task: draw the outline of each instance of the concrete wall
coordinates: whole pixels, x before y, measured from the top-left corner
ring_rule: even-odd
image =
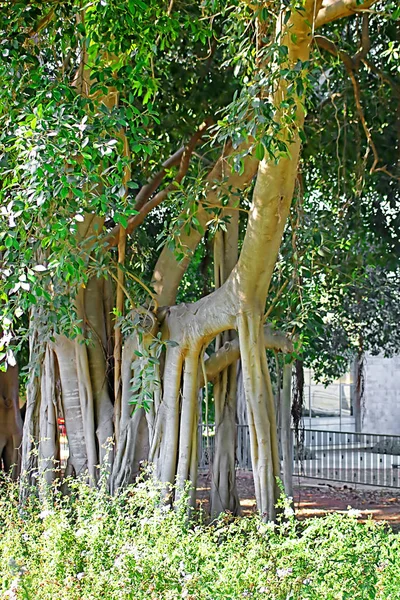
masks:
[[[400,355],[387,359],[380,355],[378,356],[367,356],[365,364],[365,383],[364,402],[362,408],[362,431],[369,433],[378,433],[385,434],[400,435]]]

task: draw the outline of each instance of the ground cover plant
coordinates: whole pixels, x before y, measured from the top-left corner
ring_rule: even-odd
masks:
[[[399,537],[382,524],[371,522],[358,523],[356,510],[297,523],[289,502],[282,498],[279,503],[281,515],[276,524],[262,521],[259,516],[237,518],[224,514],[210,524],[204,523],[200,514],[187,521],[187,495],[181,498],[175,508],[160,503],[160,487],[152,481],[139,480],[119,494],[111,496],[104,485],[90,487],[82,480],[69,480],[69,495],[43,485],[40,498],[32,493],[21,506],[16,484],[5,480],[1,482],[0,505],[0,598],[5,599],[67,600],[124,599],[171,600],[181,598],[196,600],[224,600],[246,598],[323,600],[328,599],[400,599]]]

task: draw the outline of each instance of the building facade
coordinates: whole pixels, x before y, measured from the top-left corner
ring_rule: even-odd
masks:
[[[323,430],[374,433],[400,435],[400,355],[390,358],[385,358],[381,355],[376,356],[366,355],[364,363],[364,388],[362,400],[357,398],[356,388],[355,365],[353,364],[345,375],[327,386],[314,382],[312,369],[305,369],[305,404],[303,412],[304,425],[305,429],[319,429]]]

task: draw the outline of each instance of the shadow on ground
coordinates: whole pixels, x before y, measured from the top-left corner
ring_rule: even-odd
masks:
[[[331,511],[345,512],[350,508],[361,511],[360,520],[370,519],[387,521],[395,530],[400,530],[400,489],[382,488],[377,488],[366,486],[349,486],[348,484],[332,483],[302,478],[296,478],[294,489],[294,501],[297,516],[302,519],[318,516],[322,516]],[[253,479],[250,471],[237,471],[237,485],[243,514],[250,514],[255,511],[255,499]],[[197,495],[199,504],[208,512],[208,499],[211,481],[211,474],[200,474],[198,481]]]

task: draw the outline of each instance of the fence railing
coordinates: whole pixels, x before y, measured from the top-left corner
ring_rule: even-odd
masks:
[[[299,460],[295,462],[295,473],[305,477],[385,487],[400,487],[399,475],[400,465],[400,436],[319,430],[305,430],[303,443],[298,453]]]
[[[400,436],[320,430],[304,430],[303,441],[297,449],[293,434],[294,456],[293,468],[295,476],[384,487],[400,488]],[[237,428],[236,468],[246,470],[252,470],[250,448],[249,427],[244,425]],[[204,430],[200,430],[199,441],[199,470],[208,470],[211,466],[214,454],[214,430],[210,427],[208,437]]]

